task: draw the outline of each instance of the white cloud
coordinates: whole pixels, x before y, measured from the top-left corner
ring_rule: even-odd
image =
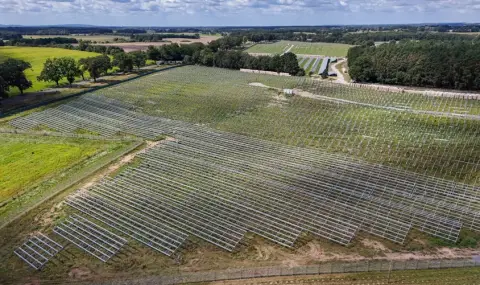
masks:
[[[225,18],[229,16],[236,17],[250,18],[255,15],[259,17],[263,15],[272,17],[282,15],[300,18],[305,17],[317,17],[321,19],[325,18],[327,13],[335,12],[345,15],[366,15],[374,13],[413,13],[442,12],[446,15],[459,15],[475,11],[480,13],[480,0],[0,0],[0,14],[6,15],[31,14],[44,15],[75,14],[76,18],[83,17],[93,18],[91,17],[129,15],[140,17],[144,15],[159,15],[176,17],[179,15],[205,17],[216,17]],[[2,22],[0,17],[0,24],[8,24]],[[404,22],[410,22],[408,18]]]

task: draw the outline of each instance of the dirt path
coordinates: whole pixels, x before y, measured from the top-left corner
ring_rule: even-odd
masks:
[[[110,175],[119,169],[123,166],[131,162],[137,155],[145,153],[147,150],[151,149],[160,144],[165,142],[175,140],[172,138],[168,138],[161,141],[146,141],[146,146],[140,150],[126,155],[118,161],[96,175],[92,177],[81,186],[78,190],[86,190],[91,187],[97,183],[102,179]]]
[[[333,102],[343,104],[351,104],[388,110],[399,111],[407,112],[417,114],[426,114],[436,116],[458,118],[462,118],[474,120],[480,120],[480,115],[474,115],[458,113],[440,112],[436,111],[422,110],[418,110],[388,106],[377,105],[373,104],[360,102],[349,100],[331,97],[315,94],[299,89],[295,89],[295,95],[308,98]],[[282,90],[279,88],[272,87],[259,83],[249,83],[249,85],[254,86],[273,89],[280,91]]]
[[[283,54],[290,52],[291,50],[294,46],[295,45],[291,45],[287,50],[285,50]]]
[[[333,71],[333,72],[337,74],[337,79],[333,82],[343,84],[348,84],[350,83],[346,81],[344,76],[343,73],[336,67],[346,61],[346,59],[342,59],[344,60],[340,60],[335,64],[331,66]]]

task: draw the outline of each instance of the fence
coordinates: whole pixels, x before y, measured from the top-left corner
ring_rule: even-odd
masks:
[[[354,262],[345,262],[325,263],[317,265],[311,265],[291,268],[287,267],[269,267],[255,268],[235,269],[201,272],[182,273],[163,276],[157,276],[133,279],[129,280],[116,275],[118,279],[106,280],[102,282],[97,282],[94,284],[113,284],[117,285],[122,284],[163,284],[168,285],[185,283],[208,282],[256,278],[285,276],[306,275],[333,274],[344,273],[367,272],[384,272],[404,270],[415,270],[438,269],[476,267],[480,267],[480,259],[470,258],[472,259],[434,260],[409,260],[403,261],[373,260]]]

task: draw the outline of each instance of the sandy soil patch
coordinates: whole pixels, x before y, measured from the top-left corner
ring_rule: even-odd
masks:
[[[361,241],[362,245],[363,245],[368,248],[371,248],[377,251],[384,252],[390,252],[390,251],[385,245],[380,242],[368,239],[364,239],[362,240]]]
[[[270,88],[270,87],[262,83],[254,82],[248,84],[251,86],[253,86],[265,88]]]
[[[73,279],[83,279],[91,277],[91,271],[87,268],[83,268],[77,267],[79,268],[73,268],[69,271],[68,276]]]

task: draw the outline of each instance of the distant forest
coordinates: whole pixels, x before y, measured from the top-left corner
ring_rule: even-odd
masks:
[[[444,88],[466,90],[480,90],[480,43],[473,43],[469,41],[405,41],[398,43],[394,42],[377,46],[358,46],[350,49],[348,53],[350,76],[358,82],[366,82],[424,87]]]
[[[337,43],[341,43],[355,45],[361,45],[366,43],[381,42],[398,41],[406,39],[411,40],[436,40],[443,41],[445,40],[452,41],[473,40],[480,41],[480,36],[469,34],[445,33],[419,32],[401,31],[357,32],[347,32],[340,30],[330,30],[313,33],[288,31],[254,31],[244,31],[232,33],[231,36],[243,37],[247,40],[252,42],[273,41],[285,40],[296,41],[303,41]]]

